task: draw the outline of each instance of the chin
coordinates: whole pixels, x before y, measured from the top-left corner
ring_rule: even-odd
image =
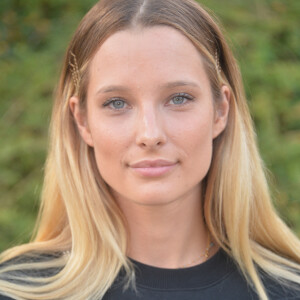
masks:
[[[158,198],[153,198],[155,197],[148,198],[142,197],[144,198],[137,200],[132,201],[142,206],[162,206],[167,205],[177,200],[175,199],[171,199],[161,198],[161,196]]]
[[[125,204],[126,202],[129,203],[147,206],[157,206],[166,205],[175,201],[180,198],[180,197],[181,196],[172,194],[172,193],[173,192],[164,190],[165,191],[158,190],[154,191],[153,188],[150,192],[143,190],[134,193],[122,194],[121,194],[114,190],[112,190],[112,193],[117,202]]]

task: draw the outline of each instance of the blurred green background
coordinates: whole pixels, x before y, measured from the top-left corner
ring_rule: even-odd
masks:
[[[0,0],[0,191],[0,252],[9,247],[28,240],[32,231],[38,208],[43,175],[43,167],[46,154],[48,129],[54,89],[57,83],[65,49],[80,19],[96,1],[93,0]],[[225,28],[227,37],[240,64],[252,114],[256,125],[260,149],[267,168],[273,173],[270,177],[275,204],[284,220],[300,235],[300,73],[300,0],[204,0],[200,2],[213,11]]]

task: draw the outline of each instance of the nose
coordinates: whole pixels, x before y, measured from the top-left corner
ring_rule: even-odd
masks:
[[[146,148],[150,148],[148,149],[155,148],[161,146],[166,143],[166,137],[163,124],[163,119],[159,111],[152,107],[146,107],[141,109],[138,115],[136,139],[136,144],[141,147]]]

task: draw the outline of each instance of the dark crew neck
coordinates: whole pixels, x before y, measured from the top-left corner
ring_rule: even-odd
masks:
[[[130,259],[133,263],[135,267],[136,277],[136,284],[139,286],[145,286],[150,288],[163,289],[190,289],[202,287],[210,285],[222,280],[232,272],[234,271],[235,267],[233,262],[223,250],[219,250],[217,253],[205,262],[195,266],[179,269],[171,269],[155,267]]]

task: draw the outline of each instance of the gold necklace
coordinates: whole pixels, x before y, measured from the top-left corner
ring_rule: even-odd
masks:
[[[208,234],[208,237],[207,246],[205,250],[204,254],[201,255],[196,259],[187,264],[181,265],[177,267],[179,269],[186,268],[199,262],[204,258],[204,260],[203,262],[207,260],[208,259],[210,255],[210,251],[214,244],[210,239],[210,234]],[[71,251],[69,250],[67,250],[62,252],[63,255],[70,255]]]
[[[204,257],[204,261],[203,262],[207,260],[208,259],[210,255],[210,251],[214,244],[210,239],[210,234],[208,234],[207,246],[204,253],[202,254],[196,259],[187,264],[181,265],[177,268],[180,268],[178,269],[185,268],[189,267],[203,260]]]

